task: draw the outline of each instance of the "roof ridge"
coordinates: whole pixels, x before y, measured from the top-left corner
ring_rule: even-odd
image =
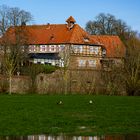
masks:
[[[90,36],[102,37],[120,37],[117,35],[92,35]]]
[[[76,29],[76,26],[79,24],[74,24],[73,30],[70,37],[69,42],[73,42],[71,41],[74,35],[74,33]]]

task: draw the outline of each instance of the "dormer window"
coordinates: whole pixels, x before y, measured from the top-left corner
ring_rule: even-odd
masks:
[[[86,34],[84,36],[83,34],[83,39],[85,43],[89,42],[90,40],[89,36]]]
[[[89,42],[89,38],[84,38],[84,42]]]
[[[53,34],[50,36],[50,40],[53,40],[54,39],[54,35]]]
[[[106,49],[102,49],[102,56],[105,57],[106,55]]]

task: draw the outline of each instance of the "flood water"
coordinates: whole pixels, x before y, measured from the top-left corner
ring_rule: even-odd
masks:
[[[140,134],[137,134],[133,135],[116,135],[100,136],[72,136],[60,135],[56,136],[48,135],[39,135],[23,136],[6,136],[0,137],[0,140],[140,140]]]

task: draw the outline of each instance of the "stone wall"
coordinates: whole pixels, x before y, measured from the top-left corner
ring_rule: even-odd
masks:
[[[36,80],[37,90],[36,92],[40,94],[61,94],[65,92],[66,94],[66,92],[70,94],[80,93],[87,94],[94,94],[98,92],[100,92],[101,86],[102,88],[101,81],[101,75],[99,71],[94,70],[71,70],[71,71],[69,70],[66,72],[58,70],[51,74],[44,74],[42,73],[37,76]],[[26,76],[13,76],[12,81],[12,92],[15,93],[29,93],[31,88],[30,85],[31,81],[30,77]],[[1,76],[1,82],[4,81],[5,77],[3,76]],[[2,90],[0,87],[0,91],[2,92]],[[7,86],[7,90],[8,92],[8,88]]]
[[[29,85],[30,79],[28,76],[13,76],[12,79],[12,86],[11,84],[12,88],[12,93],[22,93],[23,94],[28,93],[29,89]],[[0,75],[0,92],[8,92],[9,88],[8,89],[9,85],[9,82],[8,77],[7,77]]]

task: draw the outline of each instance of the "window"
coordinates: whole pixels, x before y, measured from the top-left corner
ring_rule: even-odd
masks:
[[[88,60],[89,67],[96,67],[96,60]]]
[[[89,42],[89,38],[84,38],[84,42]]]
[[[74,45],[73,48],[73,52],[76,53],[77,53],[78,49],[77,50],[77,46]]]
[[[36,46],[34,45],[30,45],[29,48],[29,52],[33,52],[36,51]]]
[[[44,59],[41,59],[41,64],[45,64],[45,63]]]
[[[60,45],[60,46],[59,50],[62,51],[64,51],[65,45]]]
[[[82,53],[83,51],[83,46],[79,46],[79,52]]]
[[[46,46],[44,45],[40,45],[40,50],[41,52],[45,52],[46,50]]]
[[[34,59],[34,63],[37,64],[37,59]]]
[[[82,53],[83,51],[83,46],[81,45],[74,45],[73,48],[73,52],[76,53]]]
[[[90,46],[89,51],[90,49],[90,53],[98,54],[98,47],[92,46]]]
[[[106,49],[103,49],[102,52],[102,56],[105,57],[106,55]]]
[[[49,49],[50,47],[50,52],[52,52],[56,51],[56,46],[54,45],[50,45]]]
[[[86,60],[79,60],[79,64],[77,64],[81,67],[87,66],[86,65]]]

